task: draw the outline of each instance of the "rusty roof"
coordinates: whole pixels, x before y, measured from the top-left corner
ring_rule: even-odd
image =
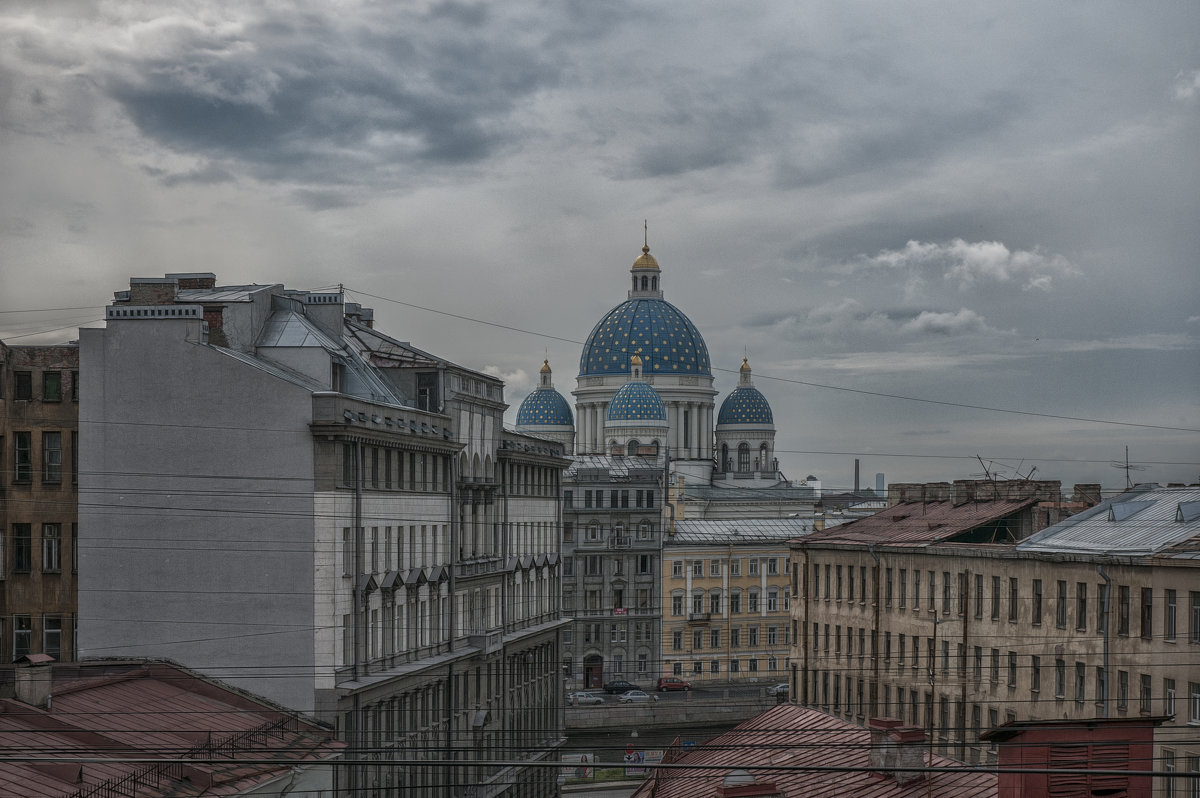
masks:
[[[981,501],[970,501],[956,505],[951,501],[907,502],[893,505],[873,515],[810,534],[802,540],[806,544],[834,543],[838,544],[915,545],[940,543],[1008,518],[1039,503],[1038,497]]]
[[[12,699],[0,699],[0,747],[9,756],[27,753],[32,759],[0,762],[0,794],[60,798],[91,795],[120,794],[120,785],[140,774],[138,798],[236,795],[259,783],[287,774],[293,766],[337,757],[344,747],[326,727],[196,675],[185,669],[164,663],[128,664],[123,668],[76,666],[80,677],[68,682],[54,682],[50,708],[35,707]],[[211,764],[203,760],[215,757],[278,760],[278,764]],[[187,764],[132,764],[122,759],[196,759]],[[61,762],[70,757],[113,761]]]
[[[998,780],[994,773],[974,772],[938,772],[901,786],[891,777],[869,769],[870,730],[819,711],[792,704],[778,705],[695,749],[677,756],[670,751],[664,761],[679,765],[698,765],[704,768],[659,770],[634,793],[634,798],[706,798],[727,795],[761,795],[747,787],[751,783],[775,785],[773,794],[782,798],[806,798],[810,796],[857,798],[916,798],[928,795],[938,798],[996,797]],[[965,767],[960,762],[935,755],[926,761],[933,767]],[[819,767],[852,769],[833,771],[812,770]],[[731,784],[747,785],[740,791],[731,791]]]

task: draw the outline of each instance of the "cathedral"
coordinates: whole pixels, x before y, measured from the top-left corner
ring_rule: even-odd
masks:
[[[748,358],[740,364],[738,383],[716,408],[717,395],[708,349],[700,331],[681,310],[664,298],[662,269],[646,245],[631,266],[628,297],[598,320],[583,346],[574,392],[575,411],[553,385],[550,363],[542,364],[539,386],[521,403],[516,420],[517,431],[557,440],[576,455],[667,456],[672,490],[685,502],[688,496],[702,496],[708,501],[734,500],[746,511],[747,490],[766,490],[773,514],[778,511],[780,499],[799,500],[809,511],[816,492],[812,478],[796,491],[780,472],[775,454],[775,426],[772,410],[765,396],[754,385]]]
[[[813,508],[820,495],[814,478],[795,486],[781,475],[775,455],[775,425],[770,403],[753,384],[750,363],[743,358],[736,385],[719,404],[709,353],[701,333],[685,314],[664,298],[662,270],[646,245],[631,267],[627,298],[597,321],[583,347],[574,391],[575,407],[554,387],[550,363],[543,362],[538,387],[519,405],[517,431],[554,440],[574,454],[562,482],[562,613],[573,622],[561,632],[562,667],[570,689],[595,689],[629,679],[650,690],[654,678],[686,676],[694,682],[728,682],[782,677],[787,661],[788,540],[812,531]]]

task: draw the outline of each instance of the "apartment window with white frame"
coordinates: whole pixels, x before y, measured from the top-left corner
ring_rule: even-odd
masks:
[[[710,562],[710,576],[715,577],[721,576],[721,560],[713,558]]]
[[[703,560],[694,560],[692,563],[692,575],[695,577],[703,577]]]
[[[672,578],[683,578],[683,569],[684,563],[680,560],[672,560]]]

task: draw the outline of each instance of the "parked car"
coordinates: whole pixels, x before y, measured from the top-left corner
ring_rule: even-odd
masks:
[[[588,705],[596,705],[605,703],[604,697],[592,692],[575,692],[567,694],[568,703],[581,706]]]
[[[766,694],[774,696],[788,696],[790,691],[789,684],[787,683],[780,683],[766,688]]]
[[[658,680],[656,689],[660,692],[675,691],[689,691],[691,687],[690,683],[678,677],[663,677]]]
[[[617,703],[639,703],[651,701],[651,696],[645,692],[639,689],[632,689],[618,696]]]
[[[606,693],[611,694],[619,694],[634,690],[641,690],[638,686],[625,680],[614,680],[605,684],[603,688]]]

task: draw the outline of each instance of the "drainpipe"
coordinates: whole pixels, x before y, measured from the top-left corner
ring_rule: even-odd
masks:
[[[1109,685],[1109,663],[1110,629],[1111,621],[1110,617],[1111,583],[1110,577],[1104,571],[1102,565],[1097,565],[1097,572],[1105,582],[1105,593],[1102,604],[1103,622],[1102,626],[1103,640],[1103,657],[1104,691],[1102,701],[1100,717],[1107,718],[1109,703],[1108,699]]]
[[[353,634],[352,677],[357,682],[363,671],[361,659],[362,647],[365,643],[365,633],[359,582],[363,569],[362,489],[363,477],[363,454],[361,441],[354,441],[355,470],[354,478],[353,532],[354,565],[352,575],[352,592]],[[358,759],[360,753],[363,723],[360,691],[356,690],[352,693],[352,727],[349,731],[352,758]],[[350,766],[349,773],[351,793],[358,790],[360,773],[359,766]]]
[[[872,680],[875,686],[875,692],[876,700],[872,701],[869,717],[877,716],[878,712],[877,701],[879,693],[879,644],[881,609],[880,581],[882,577],[880,563],[880,559],[875,550],[875,544],[871,542],[868,546],[868,551],[875,563],[874,572],[874,590],[875,594],[874,611],[874,628],[876,632],[876,638],[872,653]]]

